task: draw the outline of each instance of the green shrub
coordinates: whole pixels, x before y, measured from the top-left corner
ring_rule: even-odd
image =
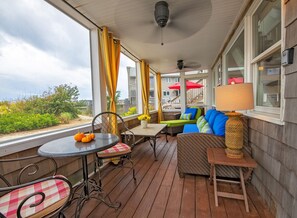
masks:
[[[0,134],[5,134],[15,132],[30,130],[38,129],[53,126],[59,124],[59,120],[52,114],[36,114],[16,113],[12,113],[8,114],[4,114],[0,115]]]
[[[67,112],[62,112],[64,113],[61,113],[59,117],[60,123],[67,124],[69,123],[72,118],[73,120],[73,117],[71,113]]]
[[[126,117],[124,116],[129,116],[137,113],[137,111],[136,107],[130,107],[127,112],[124,113],[120,116]]]

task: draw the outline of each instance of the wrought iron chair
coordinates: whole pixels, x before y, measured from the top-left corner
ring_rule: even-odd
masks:
[[[38,156],[31,156],[15,159],[0,159],[0,217],[50,217],[56,215],[60,217],[64,217],[62,210],[67,206],[72,195],[72,185],[63,175],[56,175],[57,169],[57,163],[52,159],[47,159],[53,164],[52,171],[53,171],[52,176],[48,176],[51,171],[47,162],[40,160],[46,160]],[[39,167],[43,165],[45,167],[44,171]],[[48,177],[41,178],[43,173]],[[35,163],[30,163],[33,159]]]
[[[92,123],[92,131],[95,132],[117,134],[121,140],[118,144],[108,149],[96,153],[97,159],[97,163],[99,170],[98,169],[99,179],[99,186],[102,187],[102,180],[100,172],[100,168],[103,164],[103,159],[111,159],[115,158],[119,159],[119,163],[123,166],[125,158],[130,162],[133,174],[133,179],[136,180],[135,173],[134,165],[131,159],[132,148],[134,147],[135,143],[135,137],[133,133],[129,130],[121,116],[115,113],[111,112],[102,112],[94,117]],[[128,132],[131,134],[126,134]]]

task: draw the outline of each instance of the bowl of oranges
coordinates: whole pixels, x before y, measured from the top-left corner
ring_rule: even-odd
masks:
[[[79,132],[75,134],[74,137],[75,141],[80,142],[87,143],[95,139],[95,135],[94,133],[90,133],[86,134],[81,132]]]

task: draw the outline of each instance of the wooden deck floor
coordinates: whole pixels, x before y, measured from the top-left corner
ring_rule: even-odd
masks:
[[[187,175],[184,179],[180,178],[177,172],[176,142],[176,137],[167,136],[170,142],[166,143],[164,135],[157,140],[157,153],[158,161],[154,160],[153,151],[148,142],[145,142],[136,146],[133,151],[133,159],[135,166],[137,182],[135,183],[132,177],[132,173],[129,168],[116,168],[109,166],[102,172],[103,176],[103,190],[108,193],[111,199],[121,202],[122,206],[117,210],[107,207],[106,205],[95,200],[90,200],[85,204],[80,217],[167,217],[173,218],[176,217],[216,217],[220,218],[227,217],[232,217],[236,218],[243,217],[273,217],[255,189],[251,184],[247,186],[248,197],[250,212],[246,213],[243,201],[224,198],[219,198],[219,207],[215,207],[213,191],[213,186],[209,184],[207,177]],[[222,184],[219,185],[219,190],[240,192],[238,185]],[[74,213],[74,204],[65,213],[66,217],[73,217]]]

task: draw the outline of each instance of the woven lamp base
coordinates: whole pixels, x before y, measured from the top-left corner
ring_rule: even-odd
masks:
[[[243,124],[241,120],[241,113],[231,112],[226,113],[226,114],[229,118],[226,123],[225,143],[227,147],[226,151],[227,157],[231,158],[235,158],[239,159],[243,157],[242,149],[243,147]]]

